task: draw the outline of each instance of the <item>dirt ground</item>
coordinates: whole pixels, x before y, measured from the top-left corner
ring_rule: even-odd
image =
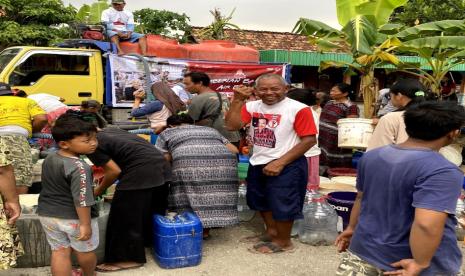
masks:
[[[187,275],[204,276],[210,275],[233,276],[303,276],[311,275],[320,276],[333,275],[339,263],[340,257],[335,248],[330,246],[314,247],[306,245],[294,240],[296,251],[292,253],[282,253],[271,255],[254,254],[247,250],[253,244],[240,243],[239,239],[259,232],[262,224],[260,219],[256,218],[252,221],[243,223],[238,226],[225,229],[211,230],[212,238],[204,243],[202,262],[199,266],[172,270],[161,269],[154,261],[151,252],[147,250],[147,263],[143,268],[111,273],[98,273],[97,275],[132,276],[136,275],[147,276],[151,275],[164,276],[183,276]],[[0,272],[0,276],[34,276],[51,275],[49,267],[28,269],[13,269],[8,271]]]

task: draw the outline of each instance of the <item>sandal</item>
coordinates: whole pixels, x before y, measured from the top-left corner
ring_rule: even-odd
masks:
[[[113,264],[100,264],[102,265],[98,265],[95,269],[95,271],[102,273],[108,273],[126,270],[129,270],[139,268],[143,266],[143,264],[138,264],[140,265],[126,267],[120,266]]]
[[[243,243],[255,243],[266,242],[270,242],[272,241],[270,237],[268,235],[264,234],[259,234],[257,235],[249,236],[241,238],[239,241]]]
[[[295,251],[295,247],[293,245],[289,248],[284,248],[274,243],[270,242],[261,242],[251,247],[253,248],[249,248],[249,251],[256,254],[267,254],[282,253],[286,252],[291,253]],[[261,248],[266,248],[270,251],[260,251]]]

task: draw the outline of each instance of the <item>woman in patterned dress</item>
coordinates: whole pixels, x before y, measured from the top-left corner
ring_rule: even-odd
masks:
[[[359,110],[356,104],[352,103],[349,98],[351,91],[350,86],[346,84],[341,83],[335,85],[330,92],[330,97],[333,99],[327,103],[323,108],[320,118],[318,143],[321,149],[320,161],[320,165],[324,165],[330,167],[351,167],[352,155],[352,150],[348,149],[342,149],[338,147],[338,133],[337,120],[345,118],[355,118],[359,117]]]
[[[238,149],[234,146],[215,129],[208,127],[192,125],[193,121],[189,114],[171,115],[167,120],[168,128],[159,135],[155,146],[165,153],[165,157],[172,162],[172,182],[170,187],[169,202],[170,208],[178,212],[185,210],[191,210],[195,212],[202,222],[204,229],[204,238],[209,238],[209,228],[230,226],[238,223],[237,200],[237,189],[238,181],[236,153]]]

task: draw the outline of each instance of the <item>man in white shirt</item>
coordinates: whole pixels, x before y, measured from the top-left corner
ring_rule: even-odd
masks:
[[[107,9],[103,11],[101,17],[101,21],[105,23],[107,27],[107,35],[116,46],[118,51],[118,55],[125,55],[121,48],[119,42],[127,40],[131,42],[135,42],[138,41],[141,51],[142,55],[146,55],[147,51],[147,47],[146,38],[143,34],[135,33],[134,30],[134,17],[131,11],[124,11],[125,4],[124,0],[112,0],[112,7]]]

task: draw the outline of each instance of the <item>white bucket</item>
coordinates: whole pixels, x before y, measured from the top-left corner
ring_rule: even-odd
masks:
[[[351,118],[344,119],[337,120],[338,130],[338,147],[343,148],[367,148],[369,140],[372,136],[374,129],[371,119]]]

